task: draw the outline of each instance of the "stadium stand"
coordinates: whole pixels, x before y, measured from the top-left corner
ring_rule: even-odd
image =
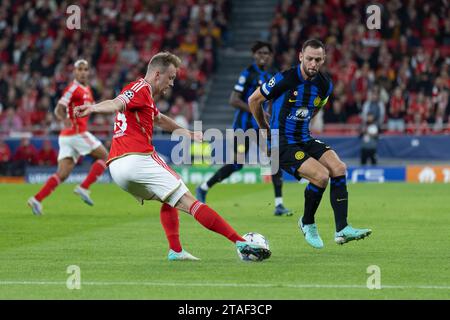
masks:
[[[179,0],[165,1],[161,0],[144,2],[135,0],[127,1],[77,1],[81,9],[83,31],[69,30],[66,26],[66,2],[50,0],[36,1],[6,1],[0,3],[0,135],[5,137],[18,132],[30,132],[35,136],[54,134],[60,129],[51,112],[63,89],[71,79],[73,62],[82,56],[93,65],[91,83],[96,100],[111,98],[121,90],[123,84],[131,81],[145,73],[146,64],[154,53],[163,50],[169,50],[182,57],[183,64],[175,86],[166,100],[157,102],[161,107],[166,106],[165,114],[175,113],[171,108],[178,99],[183,99],[191,111],[186,115],[177,113],[177,118],[186,125],[198,117],[198,103],[203,95],[206,80],[217,67],[216,51],[226,37],[231,2],[227,0]],[[110,119],[101,116],[91,119],[91,131],[107,137],[110,128]]]
[[[275,65],[282,70],[288,68],[297,61],[298,48],[306,39],[315,37],[323,40],[327,47],[327,60],[324,70],[331,74],[335,87],[333,97],[323,115],[323,119],[318,118],[314,127],[316,131],[328,134],[355,133],[364,120],[367,108],[382,109],[379,122],[384,134],[408,133],[415,134],[428,134],[449,133],[450,102],[449,98],[450,80],[449,74],[450,58],[450,8],[442,1],[376,1],[382,8],[382,27],[379,31],[366,28],[366,2],[330,0],[324,1],[301,1],[281,0],[278,4],[270,29],[270,40],[276,50]]]

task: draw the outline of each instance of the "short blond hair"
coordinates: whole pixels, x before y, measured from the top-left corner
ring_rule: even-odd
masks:
[[[179,68],[181,64],[181,59],[177,56],[169,52],[159,52],[152,57],[148,65],[148,70],[147,72],[157,67],[163,72],[171,65],[172,65],[177,68]]]
[[[76,62],[75,60],[74,67],[77,68],[82,64],[85,64],[88,68],[89,66],[89,64],[87,60],[83,59],[78,59]]]

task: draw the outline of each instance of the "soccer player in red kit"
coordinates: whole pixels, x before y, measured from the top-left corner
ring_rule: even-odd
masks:
[[[159,157],[152,144],[152,137],[154,124],[169,132],[177,131],[197,141],[202,141],[202,133],[190,131],[179,126],[173,120],[159,112],[154,103],[153,97],[163,94],[172,86],[181,62],[178,57],[168,52],[161,52],[152,57],[148,65],[146,76],[125,86],[119,96],[112,100],[107,100],[97,104],[77,107],[75,112],[78,117],[85,117],[92,113],[108,113],[117,112],[113,138],[109,156],[107,162],[113,180],[123,189],[131,194],[141,203],[145,200],[156,200],[163,203],[160,214],[160,218],[169,242],[169,260],[199,260],[182,248],[179,238],[178,209],[190,214],[201,224],[208,229],[224,236],[234,243],[239,251],[245,255],[253,254],[260,260],[268,259],[271,254],[269,250],[259,245],[248,242],[237,233],[223,218],[207,205],[200,202],[193,196],[179,176]]]
[[[84,181],[74,189],[74,193],[80,196],[83,201],[92,206],[93,202],[90,196],[89,186],[93,183],[101,176],[106,168],[107,151],[100,141],[87,130],[88,118],[81,119],[74,116],[74,107],[82,105],[89,105],[94,103],[92,92],[88,85],[89,65],[86,60],[77,60],[74,65],[74,71],[75,79],[65,89],[62,96],[58,102],[55,111],[56,118],[64,123],[64,128],[60,133],[58,140],[59,144],[58,165],[57,172],[49,178],[39,192],[32,197],[28,199],[28,203],[35,215],[41,215],[43,211],[42,201],[52,193],[56,187],[68,177],[77,163],[79,156],[88,154],[96,160],[92,165],[90,170]]]

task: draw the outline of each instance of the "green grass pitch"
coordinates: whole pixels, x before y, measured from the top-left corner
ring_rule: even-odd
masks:
[[[203,260],[196,262],[167,262],[168,247],[159,219],[159,202],[147,202],[143,207],[115,185],[94,185],[91,192],[96,205],[90,208],[72,193],[73,185],[62,184],[44,203],[45,216],[35,217],[26,205],[27,198],[39,189],[41,185],[0,185],[0,299],[293,299],[450,299],[450,185],[440,184],[427,185],[413,184],[349,184],[349,222],[355,227],[369,227],[374,231],[369,238],[339,246],[334,243],[334,221],[327,190],[315,218],[325,245],[321,251],[309,247],[297,228],[297,221],[302,212],[304,184],[284,184],[284,203],[296,213],[291,217],[273,217],[273,190],[270,184],[246,185],[216,185],[208,195],[208,203],[225,218],[241,234],[252,231],[261,233],[269,239],[272,252],[270,259],[260,263],[243,262],[238,259],[234,245],[224,238],[205,229],[187,214],[180,213],[180,227],[181,239],[185,249]],[[79,266],[81,273],[81,290],[69,290],[66,286],[69,265]],[[381,273],[381,289],[370,290],[365,286],[370,275],[366,269],[372,265],[379,266]]]

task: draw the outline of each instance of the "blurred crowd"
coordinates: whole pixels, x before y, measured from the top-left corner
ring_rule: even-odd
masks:
[[[182,58],[183,63],[173,89],[164,99],[157,101],[159,109],[185,127],[198,117],[198,102],[203,95],[207,77],[216,69],[218,48],[227,40],[227,23],[231,9],[231,0],[154,0],[150,1],[128,0],[101,0],[97,1],[81,0],[75,2],[81,8],[81,30],[70,30],[66,24],[70,15],[65,9],[73,3],[67,1],[45,0],[23,1],[1,0],[0,5],[0,134],[9,135],[15,132],[32,131],[36,136],[57,133],[60,127],[52,112],[64,88],[72,78],[73,62],[80,58],[88,60],[92,66],[90,83],[97,101],[114,98],[125,84],[145,75],[148,60],[158,51],[169,50]],[[100,136],[109,135],[111,119],[101,114],[91,118],[92,132]]]
[[[41,147],[39,149],[31,143],[29,138],[22,138],[20,144],[13,153],[11,149],[0,137],[0,175],[15,176],[21,176],[24,174],[26,166],[57,166],[57,151],[54,149],[50,140],[44,140]]]
[[[449,97],[450,81],[450,6],[448,1],[403,0],[383,1],[375,2],[381,7],[381,30],[369,30],[366,24],[367,16],[366,11],[367,1],[351,0],[334,0],[304,1],[282,0],[278,3],[276,14],[271,24],[270,39],[276,51],[275,64],[281,70],[287,69],[298,61],[298,49],[305,40],[313,37],[323,40],[328,50],[324,70],[332,76],[334,91],[328,106],[315,120],[313,129],[320,132],[337,126],[323,124],[352,124],[365,127],[369,113],[383,133],[403,133],[428,134],[450,132],[450,101]]]

